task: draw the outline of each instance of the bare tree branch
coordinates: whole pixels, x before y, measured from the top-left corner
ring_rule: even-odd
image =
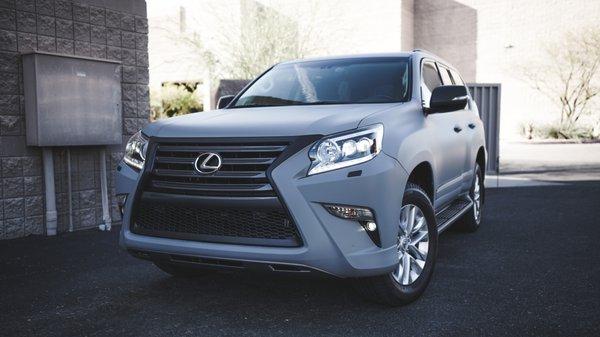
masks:
[[[586,28],[581,32],[567,34],[560,42],[547,46],[546,53],[548,62],[534,65],[528,65],[523,74],[531,86],[558,104],[560,108],[560,118],[561,128],[568,130],[574,127],[580,117],[586,114],[593,113],[592,104],[593,99],[597,97],[600,92],[600,75],[598,71],[600,67],[600,27]],[[599,111],[594,112],[600,115]]]

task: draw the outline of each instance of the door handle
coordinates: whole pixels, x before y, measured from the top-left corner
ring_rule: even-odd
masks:
[[[454,131],[457,133],[461,132],[462,130],[463,129],[459,126],[457,125],[454,127]]]
[[[469,123],[468,126],[470,129],[473,129],[477,126],[473,123]]]

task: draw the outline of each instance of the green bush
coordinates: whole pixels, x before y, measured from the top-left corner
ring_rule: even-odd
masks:
[[[160,91],[152,91],[150,99],[151,103],[151,120],[154,120],[187,114],[193,112],[203,111],[202,101],[198,93],[198,90],[190,91],[184,86],[171,84],[167,84],[162,87]]]
[[[521,130],[526,139],[552,139],[575,140],[589,140],[600,139],[597,128],[591,126],[586,126],[582,127],[580,126],[567,128],[557,123],[545,124],[537,126],[529,122],[528,124],[524,125]]]

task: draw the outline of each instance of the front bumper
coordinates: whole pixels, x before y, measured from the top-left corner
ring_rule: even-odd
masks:
[[[369,162],[354,166],[307,177],[306,172],[309,165],[308,146],[285,160],[271,171],[271,180],[277,189],[280,200],[285,204],[299,231],[303,244],[299,247],[276,247],[205,242],[148,236],[133,233],[129,228],[134,198],[127,198],[124,210],[123,226],[120,236],[120,245],[126,249],[149,257],[170,255],[226,261],[242,262],[249,264],[287,265],[319,271],[339,277],[358,277],[384,274],[392,271],[397,263],[396,237],[403,192],[408,177],[405,171],[396,160],[382,153]],[[337,218],[325,210],[323,203],[368,207],[374,211],[381,239],[381,248],[376,246],[358,222]],[[132,194],[138,186],[139,174],[123,163],[117,175],[117,194]],[[348,177],[348,172],[362,171],[359,176]]]

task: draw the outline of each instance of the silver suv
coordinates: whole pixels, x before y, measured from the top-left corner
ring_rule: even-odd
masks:
[[[252,82],[237,95],[221,97],[217,110],[187,115],[152,123],[131,138],[117,175],[117,193],[123,216],[120,244],[134,256],[152,261],[162,270],[177,276],[194,276],[222,269],[239,270],[250,269],[281,273],[323,273],[352,280],[358,291],[373,300],[392,305],[404,304],[414,300],[426,289],[435,265],[439,233],[455,223],[467,231],[475,231],[480,225],[484,192],[483,186],[486,157],[483,126],[476,106],[456,69],[437,57],[422,51],[407,53],[351,56],[293,61],[275,65]]]

